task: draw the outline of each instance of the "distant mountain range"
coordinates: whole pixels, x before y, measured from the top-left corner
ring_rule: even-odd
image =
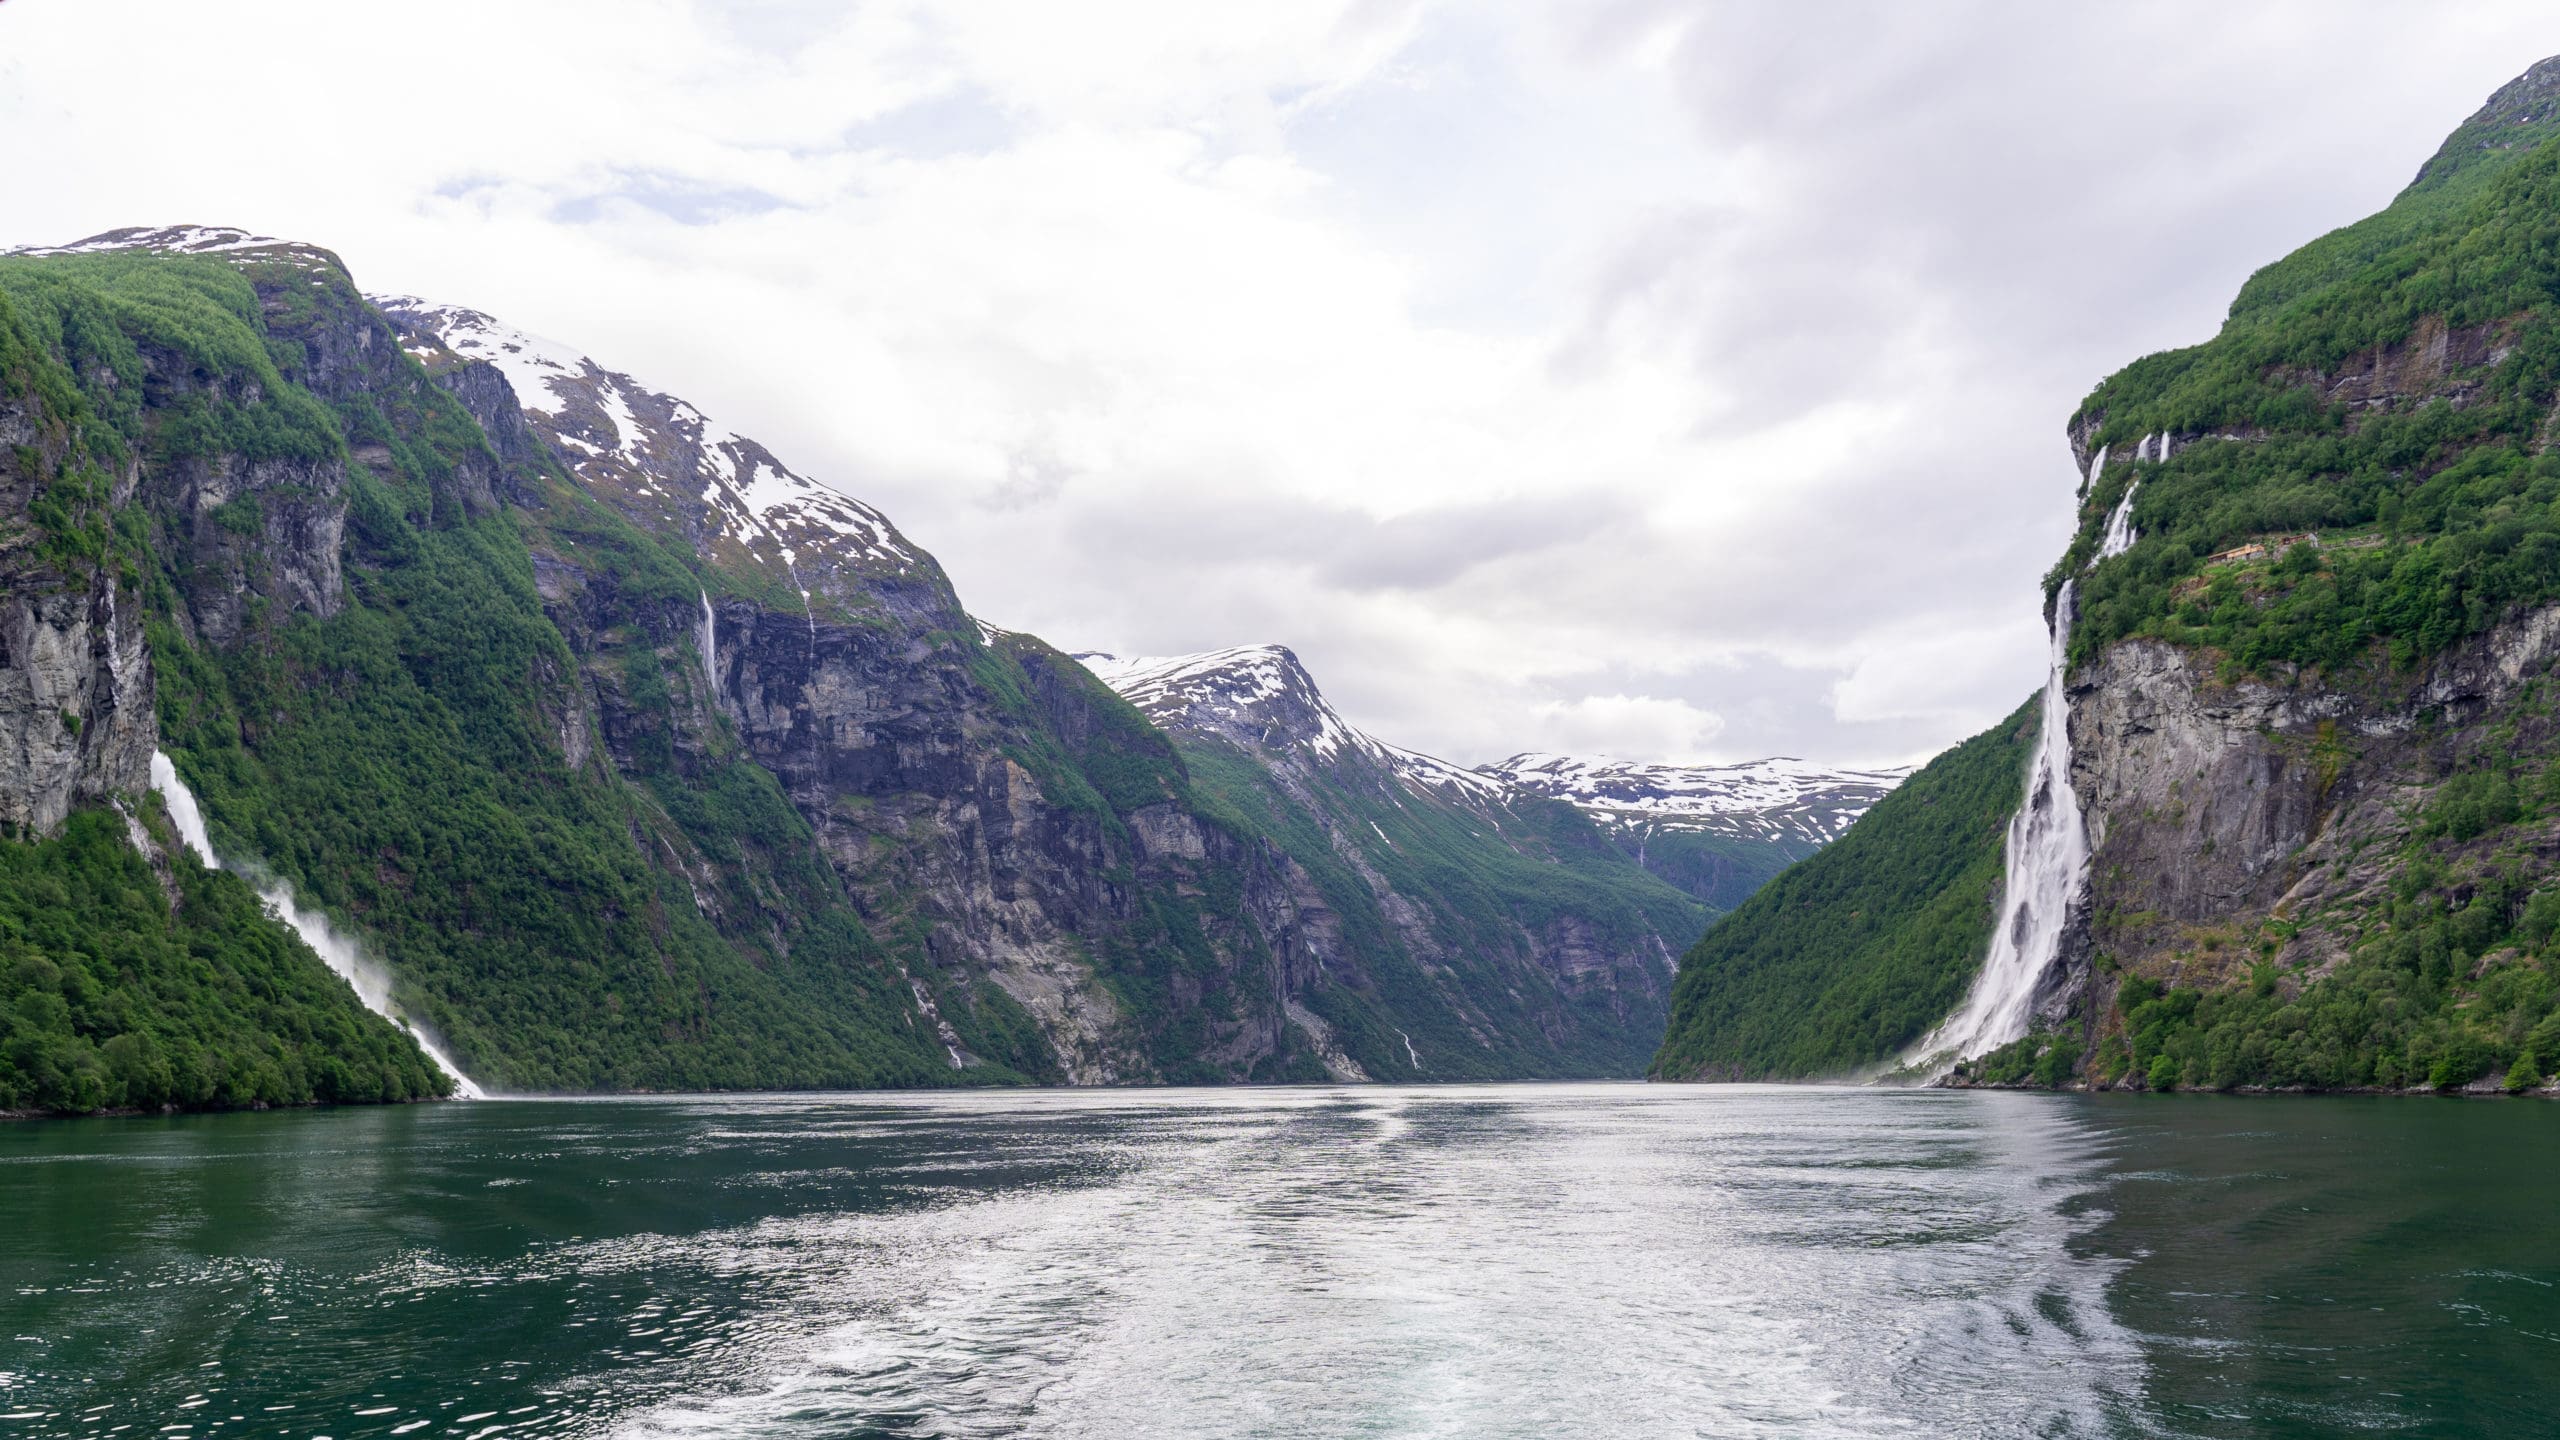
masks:
[[[1326,700],[1292,652],[1280,645],[1254,645],[1176,657],[1125,658],[1094,651],[1076,657],[1168,732],[1252,749],[1291,734],[1320,758],[1356,751],[1416,788],[1480,809],[1516,806],[1533,797],[1565,802],[1586,815],[1618,853],[1718,912],[1732,908],[1783,868],[1829,843],[1911,772],[1908,768],[1840,769],[1783,757],[1722,766],[1676,766],[1529,754],[1473,769],[1382,741],[1348,724]]]

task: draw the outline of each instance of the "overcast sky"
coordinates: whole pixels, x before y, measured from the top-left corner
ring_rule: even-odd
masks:
[[[1648,759],[1914,760],[1984,727],[2040,683],[2037,581],[2067,537],[2074,484],[2062,423],[2097,379],[2143,353],[2206,339],[2252,269],[2383,204],[2487,93],[2560,45],[2548,3],[1656,3],[1116,3],[563,3],[7,0],[0,4],[0,244],[57,243],[126,224],[223,223],[333,247],[365,286],[477,306],[691,400],[811,476],[873,502],[943,561],[975,614],[1067,647],[1153,655],[1272,640],[1292,645],[1355,724],[1470,764],[1536,748]]]

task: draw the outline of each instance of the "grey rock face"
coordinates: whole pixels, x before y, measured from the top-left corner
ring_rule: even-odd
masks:
[[[113,570],[75,562],[67,568],[44,557],[42,532],[22,521],[0,544],[0,822],[21,834],[50,834],[76,805],[100,803],[145,789],[156,731],[153,678],[137,601],[123,591]],[[63,436],[29,397],[0,401],[0,513],[22,516],[53,481],[64,460]],[[128,475],[113,483],[111,501],[131,494]]]
[[[90,591],[8,585],[0,598],[0,821],[23,833],[50,834],[75,806],[100,803],[145,789],[156,734],[150,661],[136,607],[111,578],[100,577]]]
[[[328,616],[342,608],[341,548],[345,526],[344,467],[340,461],[245,460],[227,454],[211,459],[188,459],[150,472],[142,485],[156,511],[173,519],[173,530],[162,542],[183,548],[180,570],[189,623],[197,637],[220,646],[235,642],[242,634],[251,602],[266,601],[288,611]]]
[[[2126,641],[2075,674],[2072,695],[2073,782],[2089,825],[2093,856],[2081,974],[2093,948],[2150,973],[2196,982],[2229,977],[2259,956],[2197,943],[2272,916],[2301,926],[2273,958],[2320,967],[2343,957],[2387,877],[2386,865],[2453,755],[2479,748],[2490,726],[2517,721],[2514,699],[2560,660],[2560,605],[2531,611],[2451,649],[2412,675],[2341,686],[2313,674],[2223,684],[2181,650],[2151,641]]]

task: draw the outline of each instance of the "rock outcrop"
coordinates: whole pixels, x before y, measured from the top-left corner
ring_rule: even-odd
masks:
[[[101,804],[146,788],[154,731],[152,667],[143,632],[143,613],[112,553],[108,513],[132,498],[140,468],[128,458],[90,453],[78,433],[81,416],[59,412],[36,389],[0,386],[0,514],[13,518],[0,532],[0,824],[18,836],[52,835],[76,806]]]
[[[2461,643],[2406,676],[2381,675],[2347,686],[2313,673],[2223,681],[2189,652],[2151,641],[2126,641],[2074,675],[2073,779],[2088,818],[2093,854],[2087,942],[2119,965],[2177,984],[2220,984],[2267,960],[2307,981],[2326,973],[2370,932],[2415,821],[2460,758],[2494,747],[2532,754],[2560,737],[2539,708],[2518,703],[2560,660],[2560,607],[2546,605]],[[2282,922],[2283,937],[2269,949],[2250,944],[2266,921]],[[2560,854],[2557,832],[2536,842],[2546,854]],[[2071,959],[2084,974],[2087,948]]]

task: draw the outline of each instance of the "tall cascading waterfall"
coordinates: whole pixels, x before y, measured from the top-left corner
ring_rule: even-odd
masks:
[[[2067,579],[2057,591],[2049,636],[2049,671],[2042,697],[2039,740],[2028,771],[2022,803],[2006,831],[2002,909],[1986,958],[1962,1007],[1905,1053],[1905,1065],[1943,1075],[1957,1063],[2026,1036],[2037,987],[2055,960],[2087,879],[2090,847],[2078,797],[2071,785],[2067,674],[2076,582]],[[2130,521],[2135,481],[2111,513],[2097,559],[2123,554],[2138,538]],[[2108,450],[2102,446],[2093,457],[2086,481],[2093,490],[2105,466]],[[2146,435],[2138,454],[2148,451],[2152,438]]]
[[[269,909],[350,985],[366,1008],[407,1030],[430,1059],[454,1081],[457,1095],[470,1099],[486,1098],[484,1090],[464,1074],[433,1038],[408,1020],[392,998],[390,977],[365,957],[354,940],[337,931],[325,916],[299,907],[288,884],[270,879],[261,883],[254,874],[225,864],[214,854],[199,806],[165,753],[155,751],[149,769],[154,790],[160,795],[185,846],[208,868],[230,869],[250,880]]]

